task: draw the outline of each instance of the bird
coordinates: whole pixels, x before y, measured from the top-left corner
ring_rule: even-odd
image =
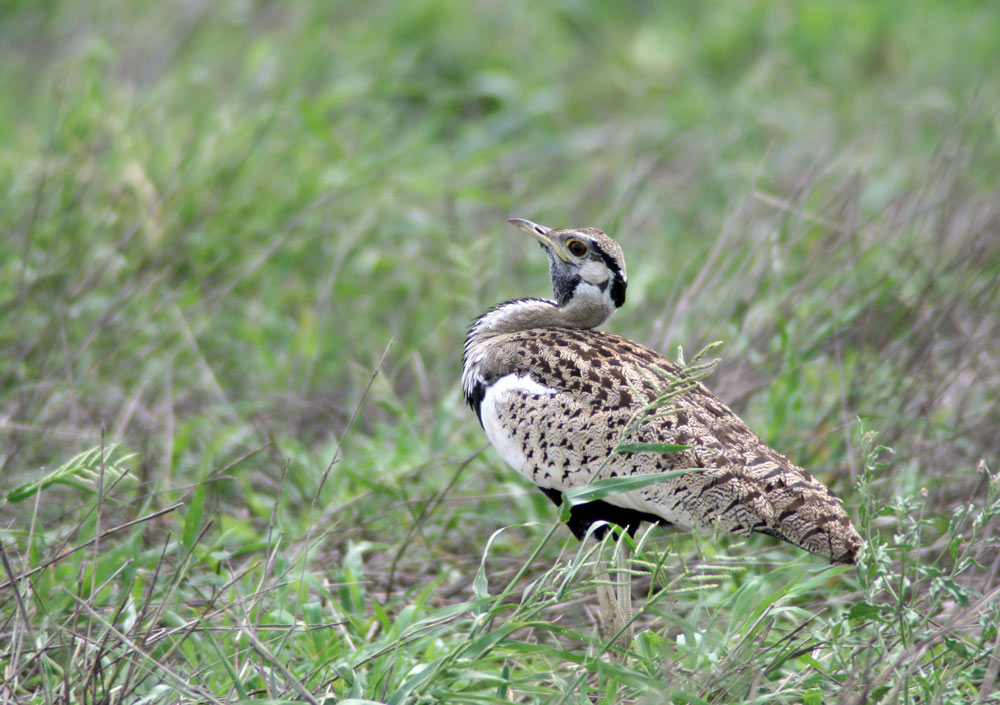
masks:
[[[625,303],[627,284],[625,258],[619,243],[595,227],[551,228],[518,217],[507,222],[536,239],[548,257],[553,298],[519,298],[495,305],[473,321],[464,344],[462,386],[464,396],[502,460],[541,489],[558,506],[565,491],[602,479],[688,469],[663,481],[571,507],[567,526],[579,540],[598,522],[597,538],[612,523],[633,535],[643,522],[745,535],[756,533],[771,535],[837,564],[854,564],[863,542],[838,497],[819,481],[762,440],[730,408],[697,379],[683,385],[663,403],[663,388],[685,379],[685,368],[648,347],[597,328]],[[630,444],[667,444],[674,452],[615,452],[640,446]]]

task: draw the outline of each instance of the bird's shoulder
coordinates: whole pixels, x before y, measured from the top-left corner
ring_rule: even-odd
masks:
[[[529,375],[540,384],[559,391],[568,392],[583,398],[613,388],[625,389],[636,403],[649,403],[668,385],[684,376],[684,370],[675,363],[648,347],[607,332],[589,329],[549,327],[518,331],[497,336],[490,341],[487,357],[488,377],[495,379],[511,374],[520,376]]]
[[[734,458],[759,451],[779,463],[785,460],[768,447],[723,401],[700,382],[691,378],[684,368],[648,347],[613,334],[589,329],[545,328],[520,331],[503,335],[491,342],[487,376],[495,380],[505,376],[530,377],[532,381],[559,394],[563,405],[584,410],[588,416],[603,418],[620,423],[643,409],[648,420],[641,429],[661,438],[667,432],[673,442],[712,446]]]

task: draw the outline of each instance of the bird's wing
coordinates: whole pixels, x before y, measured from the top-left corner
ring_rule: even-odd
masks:
[[[661,517],[665,521],[691,527],[715,526],[732,533],[764,532],[836,561],[850,562],[861,542],[838,498],[812,476],[766,445],[721,401],[698,382],[684,381],[681,369],[650,349],[599,331],[550,328],[510,333],[494,350],[492,367],[486,371],[490,382],[482,403],[482,421],[489,437],[507,463],[541,487],[562,491],[599,479],[684,469],[692,472],[630,492],[604,498],[608,503]],[[681,446],[672,452],[614,452],[622,442]]]

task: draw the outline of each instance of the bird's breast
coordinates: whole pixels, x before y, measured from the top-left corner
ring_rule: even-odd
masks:
[[[533,436],[538,435],[532,427],[541,421],[542,412],[546,405],[545,401],[558,392],[534,380],[530,374],[519,375],[512,373],[499,378],[487,387],[480,406],[480,418],[487,437],[503,460],[515,470],[534,480],[530,468],[534,465],[527,456],[532,450]]]

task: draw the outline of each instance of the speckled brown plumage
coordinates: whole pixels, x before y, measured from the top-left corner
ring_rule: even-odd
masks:
[[[839,563],[852,563],[862,542],[837,497],[811,475],[768,446],[700,382],[691,381],[655,414],[641,412],[685,373],[672,362],[644,346],[581,324],[580,310],[604,305],[608,316],[624,299],[625,269],[620,247],[599,230],[543,230],[533,234],[548,249],[553,270],[563,269],[563,292],[553,271],[557,301],[532,299],[508,302],[483,315],[474,326],[466,343],[464,386],[469,400],[503,458],[557,501],[561,491],[603,478],[690,468],[699,470],[588,506],[574,508],[573,532],[582,536],[590,522],[602,518],[634,529],[639,520],[655,520],[697,528],[714,527],[740,534],[756,532],[772,535]],[[672,453],[614,453],[617,444],[631,442],[685,445],[688,449]],[[590,249],[585,257],[573,258],[566,246],[582,239]],[[621,295],[613,298],[611,280],[620,279]],[[600,264],[607,266],[608,279],[601,279]]]

